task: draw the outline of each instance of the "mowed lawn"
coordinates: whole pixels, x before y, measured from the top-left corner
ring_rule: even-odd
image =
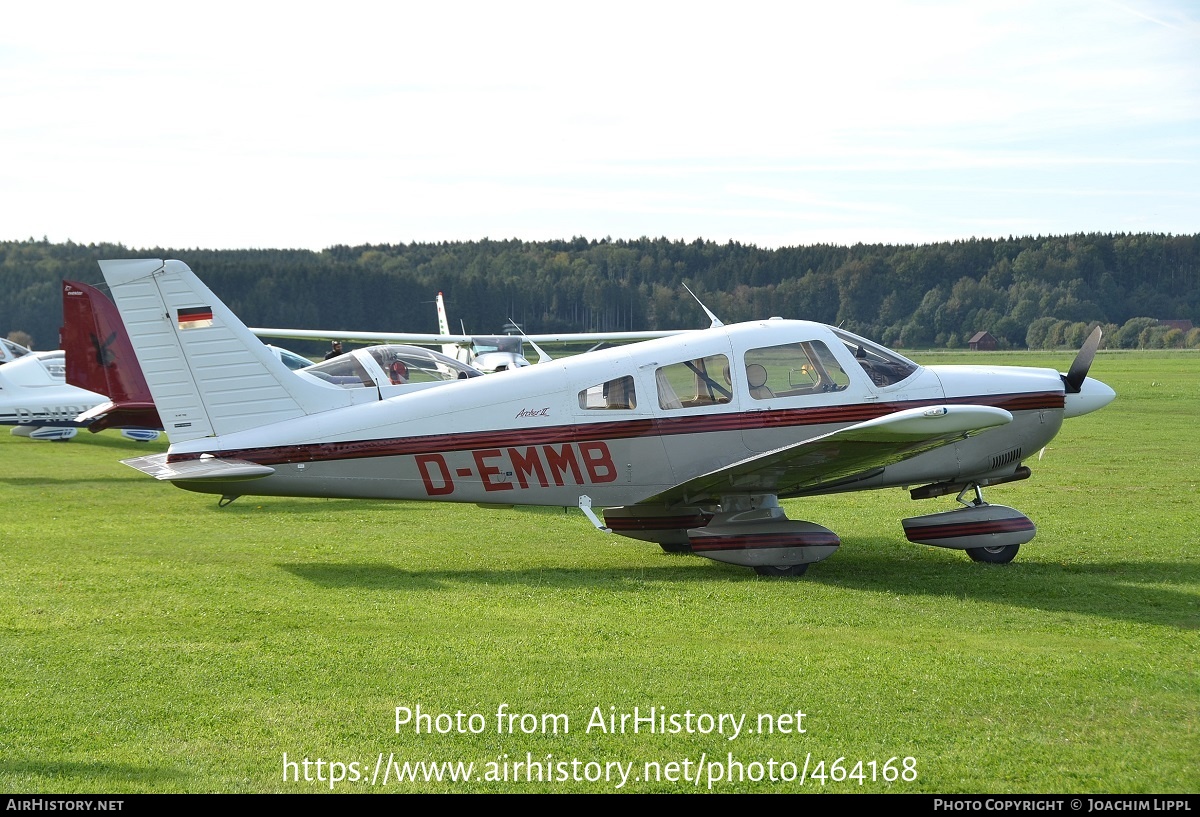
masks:
[[[599,532],[575,509],[483,509],[470,505],[244,497],[231,505],[150,480],[118,461],[166,447],[83,433],[70,443],[39,443],[0,433],[0,474],[5,494],[0,581],[0,791],[34,793],[247,792],[667,792],[1185,793],[1200,791],[1200,560],[1197,543],[1200,466],[1200,353],[1099,353],[1091,372],[1119,392],[1104,411],[1070,421],[1042,455],[1031,457],[1032,479],[986,490],[987,500],[1017,507],[1038,523],[1038,535],[1009,566],[977,565],[961,553],[907,543],[899,519],[951,508],[953,497],[913,502],[902,489],[788,501],[789,516],[821,523],[842,536],[842,550],[800,579],[777,579]],[[922,362],[979,362],[1069,367],[1071,352],[914,356]]]

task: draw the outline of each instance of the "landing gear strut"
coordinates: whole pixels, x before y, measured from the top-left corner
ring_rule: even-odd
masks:
[[[956,497],[956,501],[965,506],[970,507],[979,507],[987,504],[984,500],[982,494],[982,489],[978,483],[973,483],[964,487]],[[974,491],[974,500],[968,501],[962,497],[970,491]]]
[[[971,560],[979,563],[1006,564],[1012,561],[1016,556],[1019,550],[1019,544],[967,548],[966,552]],[[968,507],[982,507],[988,504],[983,499],[981,488],[976,482],[965,487],[956,498],[958,502]],[[969,502],[963,498],[966,493],[972,489],[974,493],[974,499]]]

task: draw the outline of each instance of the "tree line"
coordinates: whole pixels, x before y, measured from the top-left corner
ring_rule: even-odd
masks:
[[[1160,320],[1200,322],[1200,236],[1141,233],[975,239],[920,245],[816,245],[767,249],[745,244],[644,238],[629,240],[575,238],[556,241],[491,240],[331,247],[321,251],[287,250],[132,249],[118,244],[80,244],[30,240],[0,242],[0,333],[26,332],[38,349],[55,348],[61,319],[61,279],[103,285],[97,260],[140,257],[177,258],[186,262],[249,326],[337,330],[437,332],[434,296],[443,291],[453,329],[479,334],[499,332],[510,318],[529,333],[699,328],[709,323],[685,284],[725,323],[776,316],[831,323],[898,348],[963,347],[976,332],[989,331],[1003,348],[1073,348],[1095,324],[1105,325],[1108,347],[1200,347],[1200,332],[1163,325]]]

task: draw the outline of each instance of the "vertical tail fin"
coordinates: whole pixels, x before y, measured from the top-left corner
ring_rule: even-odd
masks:
[[[224,435],[352,404],[355,400],[350,390],[326,387],[292,373],[181,261],[148,259],[99,261],[100,265],[131,341],[168,436],[173,444],[203,437]]]
[[[65,353],[65,371],[67,384],[108,396],[109,402],[90,410],[84,417],[90,421],[87,428],[94,432],[109,428],[161,429],[162,424],[154,405],[150,391],[116,307],[98,290],[86,284],[63,280],[63,324],[60,334],[60,345]]]
[[[436,305],[438,320],[438,330],[441,335],[451,335],[450,331],[444,301],[443,293],[439,291],[436,297]],[[457,359],[462,359],[459,353],[461,347],[457,344],[451,343],[444,343],[442,346],[442,353],[450,357]]]
[[[436,298],[436,306],[438,319],[439,333],[445,335],[450,334],[447,316],[444,303],[443,292],[438,292]]]

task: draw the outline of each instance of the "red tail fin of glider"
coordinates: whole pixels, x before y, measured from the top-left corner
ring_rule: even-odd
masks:
[[[99,290],[86,284],[63,280],[63,325],[60,331],[60,344],[65,353],[66,379],[69,384],[108,396],[110,401],[88,412],[93,421],[87,427],[94,432],[109,428],[162,429],[162,424],[122,320],[114,304]]]

